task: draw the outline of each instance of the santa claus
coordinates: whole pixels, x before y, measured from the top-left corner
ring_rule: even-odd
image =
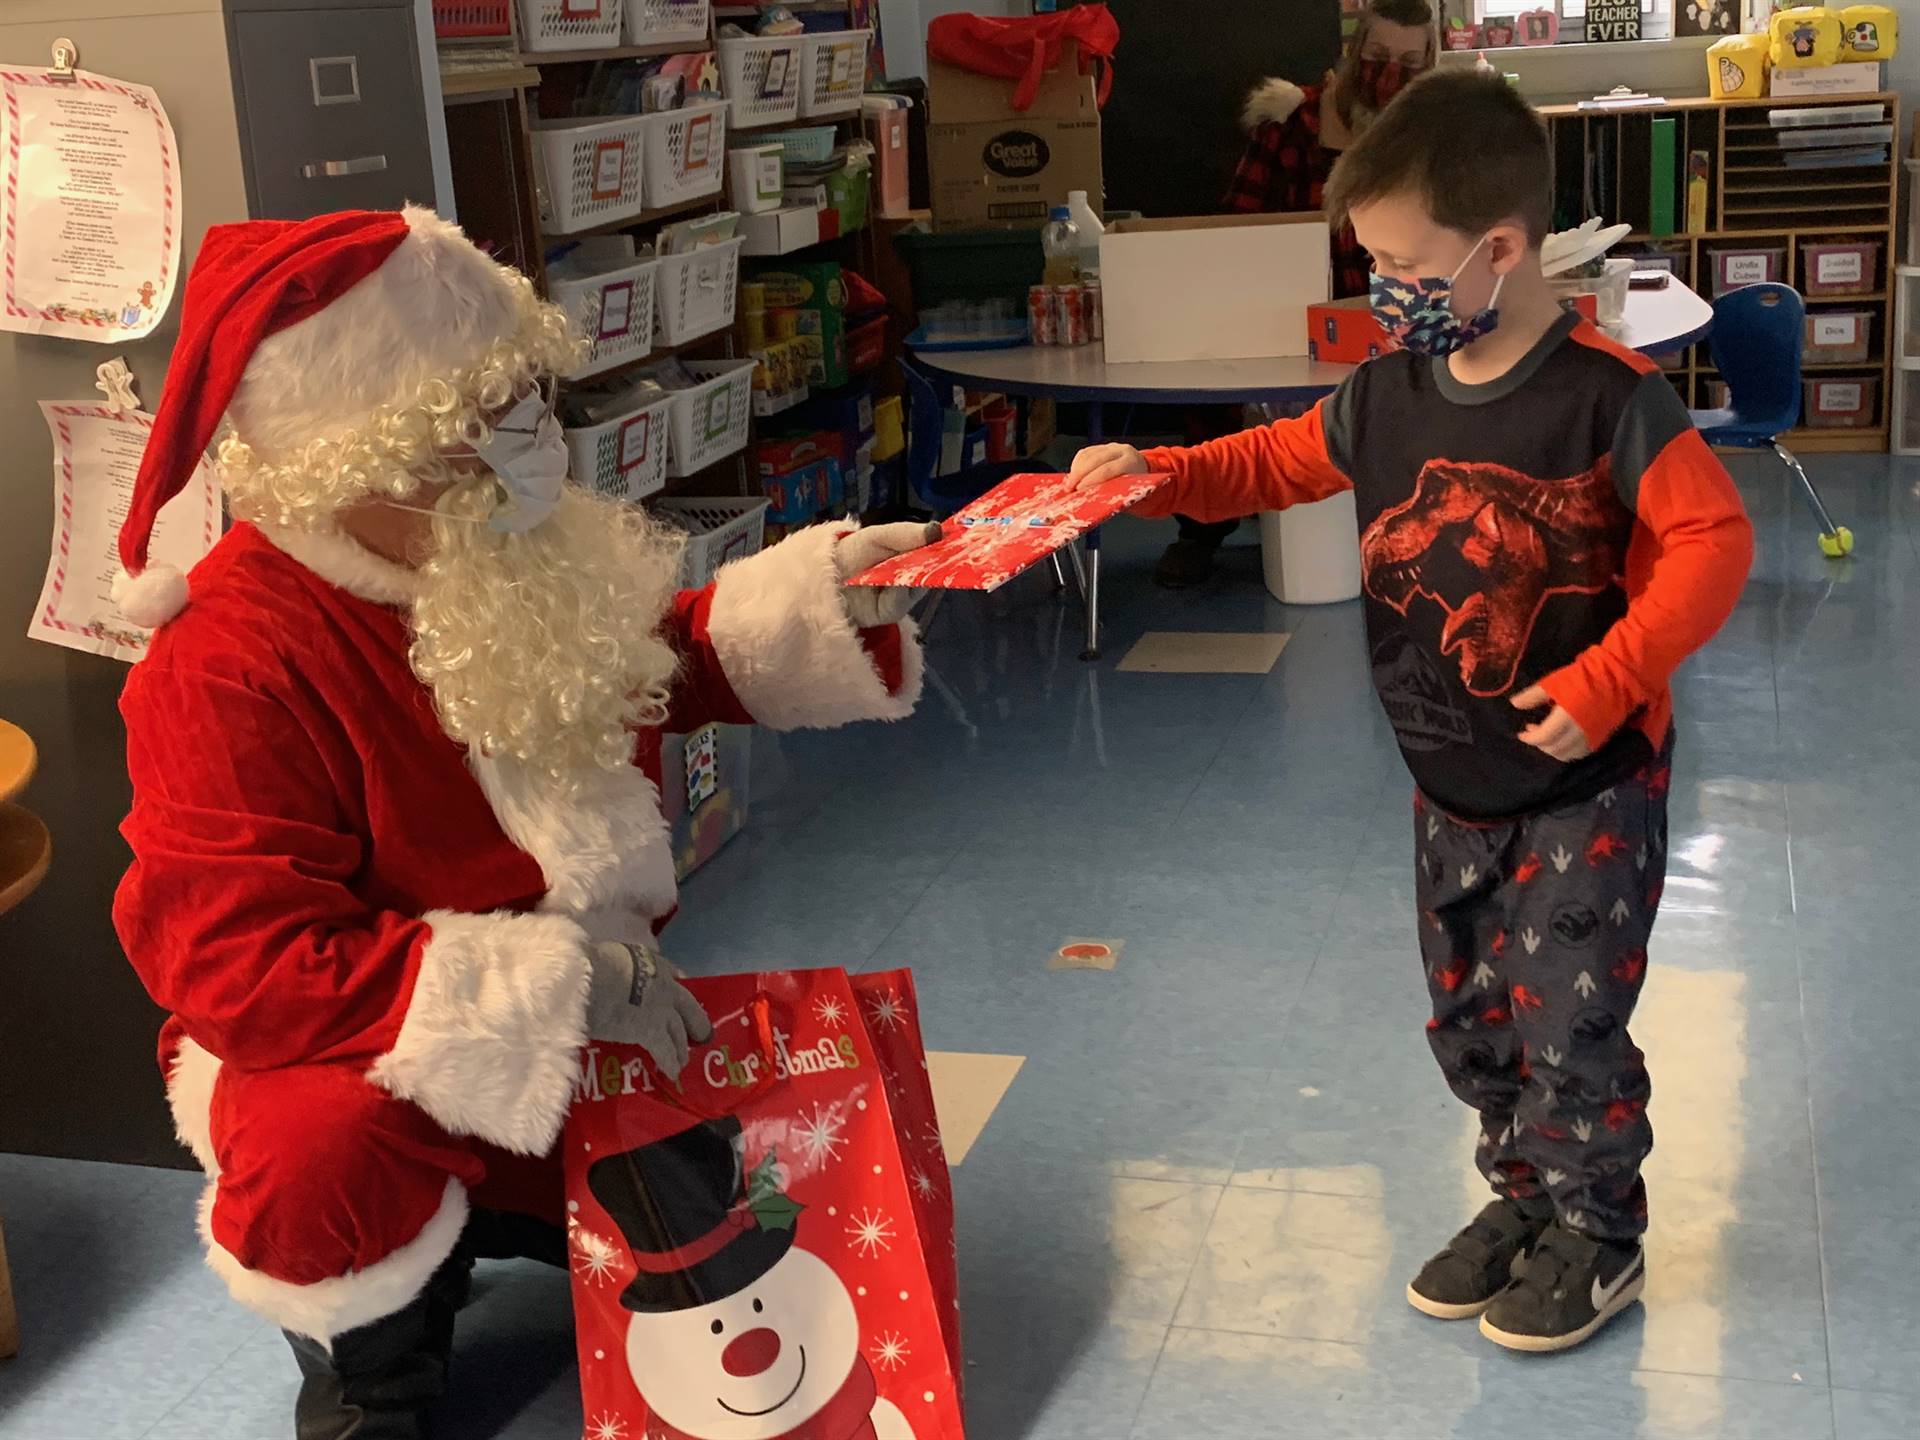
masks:
[[[560,1171],[552,1154],[587,1037],[639,1043],[676,1074],[708,1023],[653,944],[677,897],[659,800],[660,735],[722,721],[785,729],[907,716],[919,695],[922,664],[903,592],[847,590],[844,577],[927,539],[924,527],[819,526],[725,569],[706,590],[679,593],[676,533],[633,509],[568,487],[552,388],[578,355],[564,315],[430,212],[414,210],[214,227],[187,283],[181,334],[121,540],[123,613],[158,631],[123,695],[134,803],[124,831],[135,856],[115,906],[123,944],[152,995],[169,1013],[159,1053],[179,1133],[210,1177],[200,1216],[208,1259],[236,1296],[287,1331],[304,1377],[295,1415],[300,1440],[419,1437],[444,1384],[453,1318],[473,1254],[563,1253]],[[182,487],[225,416],[232,424],[217,453],[235,525],[189,578],[145,563],[154,516]]]

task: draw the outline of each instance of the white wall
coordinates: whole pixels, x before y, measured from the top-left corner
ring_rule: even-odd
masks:
[[[885,40],[889,78],[899,79],[924,76],[926,72],[924,40],[927,22],[936,16],[953,12],[967,12],[997,16],[1024,15],[1030,12],[1029,0],[880,0],[880,14]]]

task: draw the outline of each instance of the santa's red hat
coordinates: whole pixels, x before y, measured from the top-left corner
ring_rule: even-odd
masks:
[[[147,564],[151,531],[161,509],[183,490],[229,411],[237,434],[258,453],[290,458],[311,442],[350,433],[380,406],[413,404],[424,381],[475,366],[493,343],[519,328],[513,274],[475,248],[454,225],[412,206],[401,212],[341,212],[304,221],[254,221],[210,227],[186,283],[180,333],[119,540],[121,566],[114,597],[127,620],[151,628],[176,616],[188,600],[185,577],[172,566]]]

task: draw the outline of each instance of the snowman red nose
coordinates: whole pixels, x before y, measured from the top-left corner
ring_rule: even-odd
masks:
[[[781,1342],[777,1333],[771,1329],[761,1328],[744,1333],[732,1341],[725,1349],[722,1356],[723,1367],[728,1375],[738,1378],[749,1378],[761,1375],[773,1367],[781,1352]]]

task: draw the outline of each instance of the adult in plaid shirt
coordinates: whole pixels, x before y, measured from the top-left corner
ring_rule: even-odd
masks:
[[[1223,203],[1228,211],[1243,213],[1294,213],[1321,210],[1326,182],[1339,155],[1409,80],[1433,67],[1437,58],[1437,35],[1429,0],[1369,0],[1338,67],[1318,84],[1302,87],[1281,79],[1266,80],[1251,93],[1242,116],[1250,136]],[[1203,524],[1182,515],[1179,538],[1164,552],[1155,580],[1165,588],[1192,588],[1211,576],[1215,554],[1239,523]],[[1371,261],[1347,224],[1340,225],[1331,240],[1332,291],[1336,299],[1368,294]],[[1190,443],[1238,428],[1239,413],[1204,410],[1190,415]]]

